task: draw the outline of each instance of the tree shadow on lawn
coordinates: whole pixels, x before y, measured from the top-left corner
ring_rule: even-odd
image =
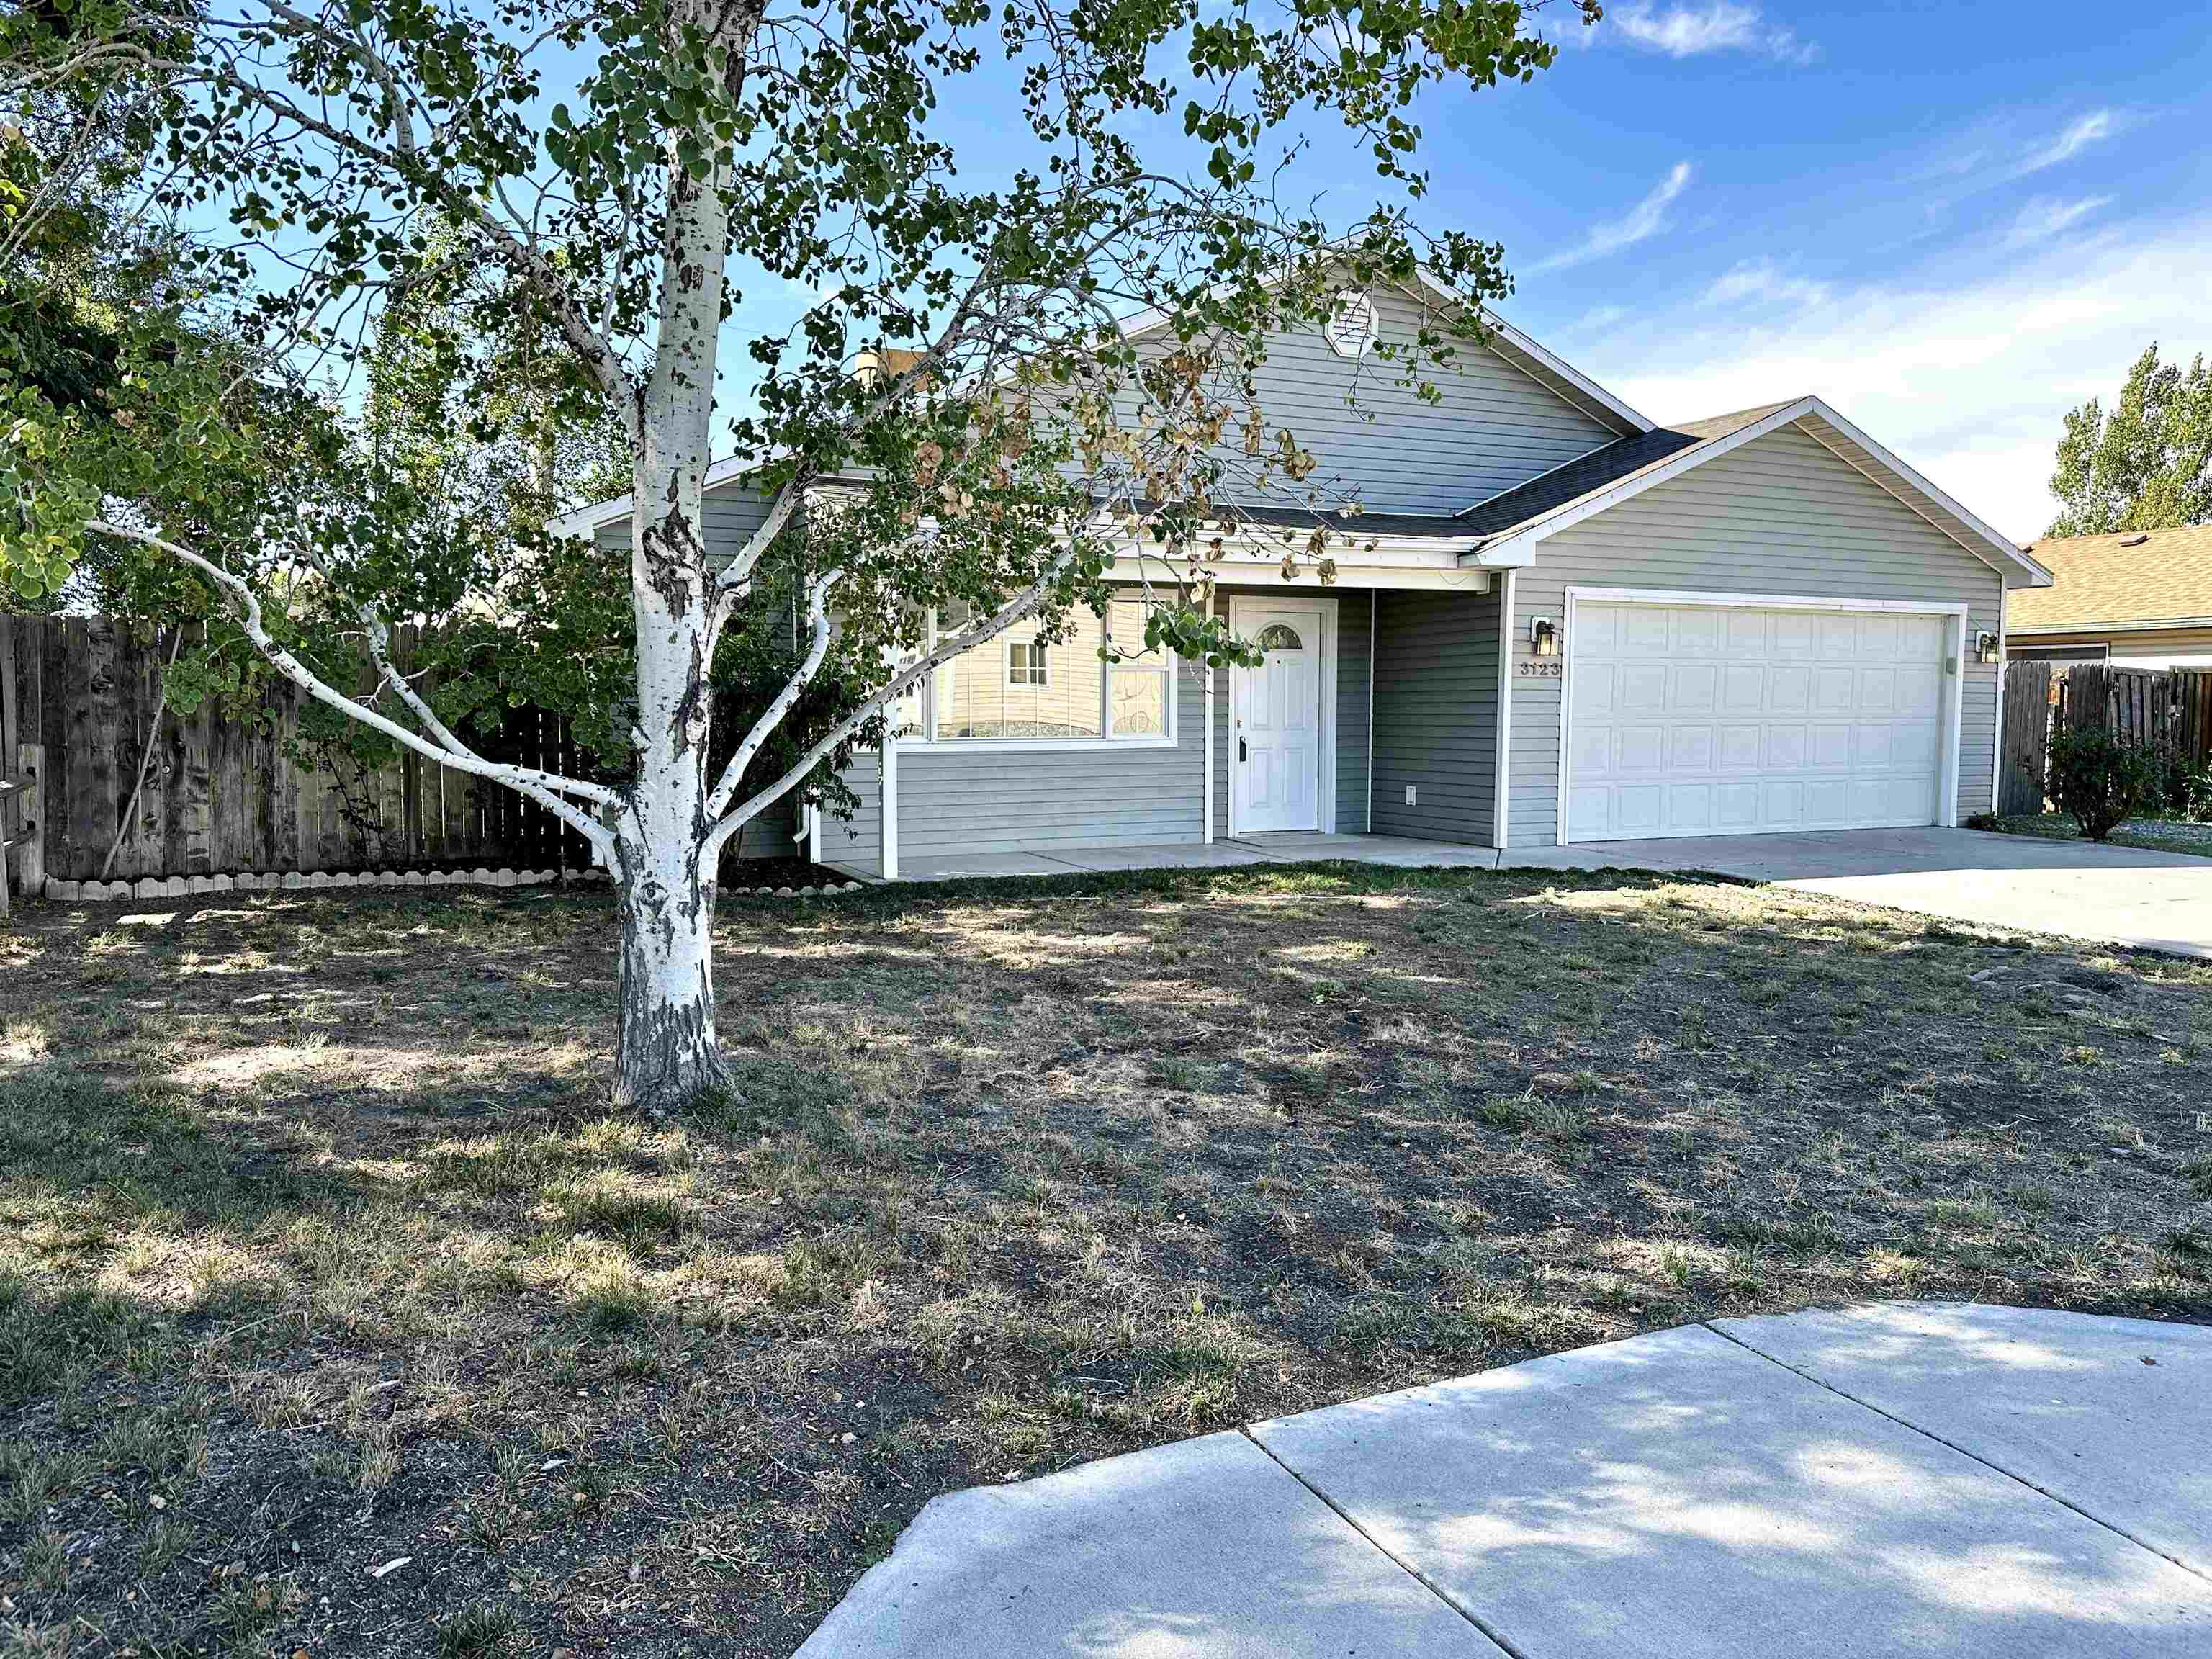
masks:
[[[1670,877],[1390,871],[1331,866],[887,889],[813,904],[725,902],[720,959],[724,1030],[745,1097],[660,1127],[605,1115],[614,995],[611,915],[601,896],[359,896],[190,908],[158,924],[56,907],[0,942],[0,1569],[30,1630],[88,1615],[117,1642],[415,1654],[430,1641],[631,1653],[698,1647],[787,1653],[932,1493],[1687,1320],[1876,1296],[1940,1295],[2205,1318],[2209,1166],[2185,1141],[2212,1029],[2212,969],[2006,939],[1832,901]]]

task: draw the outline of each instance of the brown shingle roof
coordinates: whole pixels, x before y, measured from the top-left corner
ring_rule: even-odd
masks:
[[[2026,545],[2028,554],[2051,571],[2056,581],[2050,588],[2014,590],[2008,601],[2008,627],[2014,633],[2077,629],[2113,623],[2199,620],[2212,617],[2212,524],[2171,529],[2042,539]]]

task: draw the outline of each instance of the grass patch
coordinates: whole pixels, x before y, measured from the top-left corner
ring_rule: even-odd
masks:
[[[2108,836],[2108,843],[2212,859],[2212,824],[2138,817],[2115,828]],[[1987,820],[1988,827],[2002,833],[2057,840],[2081,840],[2080,827],[2069,815],[2061,812],[2010,815]]]
[[[827,907],[725,906],[719,979],[738,1095],[665,1127],[608,1116],[615,934],[603,897],[457,892],[210,897],[149,928],[102,907],[28,907],[0,963],[0,1581],[16,1647],[223,1655],[789,1652],[933,1494],[1692,1319],[1886,1296],[1954,1297],[2197,1319],[2212,1318],[2212,1167],[2197,1118],[2212,1030],[2212,968],[2007,937],[1807,896],[1620,873],[1441,872],[1318,866],[872,890]]]

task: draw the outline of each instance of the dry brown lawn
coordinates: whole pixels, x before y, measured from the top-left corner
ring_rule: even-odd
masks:
[[[1949,1297],[2212,1319],[2212,968],[2001,936],[1814,898],[1659,878],[1419,872],[1323,866],[876,892],[830,902],[726,905],[720,963],[726,1028],[744,1094],[667,1127],[607,1116],[612,921],[603,896],[327,894],[27,910],[0,954],[0,1644],[24,1654],[787,1654],[930,1496],[1321,1403],[1716,1315],[1879,1297]]]

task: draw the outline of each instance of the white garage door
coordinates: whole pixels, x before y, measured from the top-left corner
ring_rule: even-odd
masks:
[[[1577,841],[1931,824],[1936,821],[1943,754],[1945,617],[1932,615],[1581,602],[1569,635],[1568,838]]]

